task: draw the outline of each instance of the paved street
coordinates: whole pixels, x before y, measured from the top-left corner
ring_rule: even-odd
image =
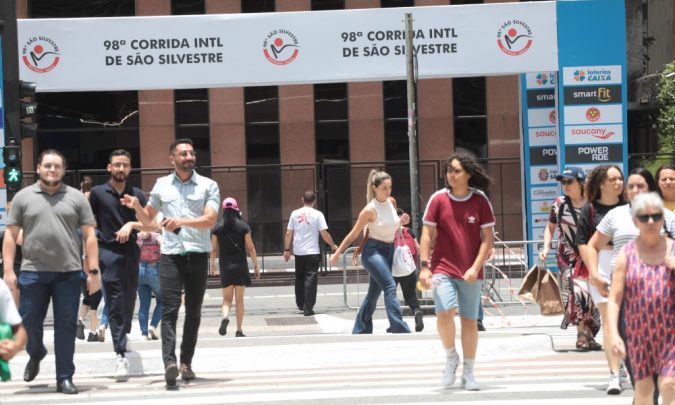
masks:
[[[248,312],[243,329],[248,338],[234,338],[234,320],[230,325],[227,336],[221,338],[217,333],[219,322],[219,290],[208,290],[200,339],[193,365],[198,378],[190,384],[182,384],[178,392],[165,392],[161,358],[161,341],[140,341],[137,329],[132,332],[132,351],[128,356],[133,376],[127,383],[116,383],[110,376],[115,364],[109,334],[105,343],[77,342],[75,382],[82,392],[77,396],[66,396],[55,393],[53,350],[49,344],[50,355],[42,362],[40,375],[32,383],[24,383],[21,376],[28,357],[22,352],[11,364],[13,381],[0,384],[0,404],[48,403],[63,404],[113,403],[174,404],[265,403],[324,404],[425,403],[450,401],[461,404],[568,404],[631,404],[632,390],[618,397],[609,397],[604,394],[607,372],[602,352],[580,353],[572,351],[575,338],[573,330],[563,331],[558,328],[559,319],[539,316],[534,307],[510,307],[505,316],[494,313],[486,318],[487,332],[481,333],[475,376],[484,388],[479,392],[469,392],[459,388],[459,382],[451,389],[443,389],[439,384],[444,362],[444,353],[435,333],[435,318],[430,315],[425,317],[425,331],[409,335],[392,335],[384,333],[387,326],[383,310],[376,311],[375,334],[368,336],[353,336],[349,334],[356,311],[344,308],[342,285],[320,285],[316,317],[305,317],[295,309],[292,287],[264,287],[247,289]],[[349,286],[348,300],[358,301],[355,286]],[[45,342],[52,342],[51,327],[45,332]],[[412,317],[405,318],[412,326]]]

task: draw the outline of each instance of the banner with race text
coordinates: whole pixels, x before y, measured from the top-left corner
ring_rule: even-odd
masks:
[[[516,74],[524,72],[558,70],[555,2],[551,2],[494,4],[251,14],[61,19],[25,19],[18,22],[20,76],[22,80],[36,82],[40,92],[167,89],[362,81],[400,80],[406,78],[404,18],[406,13],[413,13],[414,43],[418,56],[419,78]]]

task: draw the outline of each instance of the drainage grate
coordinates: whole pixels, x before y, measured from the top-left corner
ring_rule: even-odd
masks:
[[[313,325],[318,323],[313,317],[281,317],[277,318],[264,318],[268,326],[279,326],[302,325]]]

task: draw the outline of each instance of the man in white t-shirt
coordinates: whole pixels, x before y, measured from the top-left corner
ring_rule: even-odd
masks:
[[[315,315],[313,309],[316,301],[317,287],[317,274],[321,259],[319,241],[319,234],[334,252],[338,248],[327,230],[328,228],[323,213],[313,208],[317,197],[313,191],[305,191],[302,198],[303,207],[293,211],[289,220],[285,237],[284,259],[288,262],[292,251],[295,256],[295,291],[296,303],[299,310],[303,311],[305,316]]]
[[[22,324],[22,319],[19,313],[10,290],[4,280],[0,280],[0,323],[7,323],[12,327],[13,339],[4,339],[0,340],[0,356],[3,360],[8,361],[12,359],[18,351],[22,349],[25,345],[27,340],[27,334]]]

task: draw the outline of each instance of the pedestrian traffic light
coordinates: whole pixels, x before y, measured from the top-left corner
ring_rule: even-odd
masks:
[[[9,197],[21,188],[22,180],[21,157],[21,151],[19,146],[14,138],[10,138],[4,148],[3,153],[3,157],[5,165],[4,174],[4,179],[7,189]]]
[[[37,121],[37,104],[34,99],[36,88],[36,83],[32,82],[20,81],[20,120],[21,118],[20,132],[21,138],[28,138],[32,137],[36,134],[38,126]]]

